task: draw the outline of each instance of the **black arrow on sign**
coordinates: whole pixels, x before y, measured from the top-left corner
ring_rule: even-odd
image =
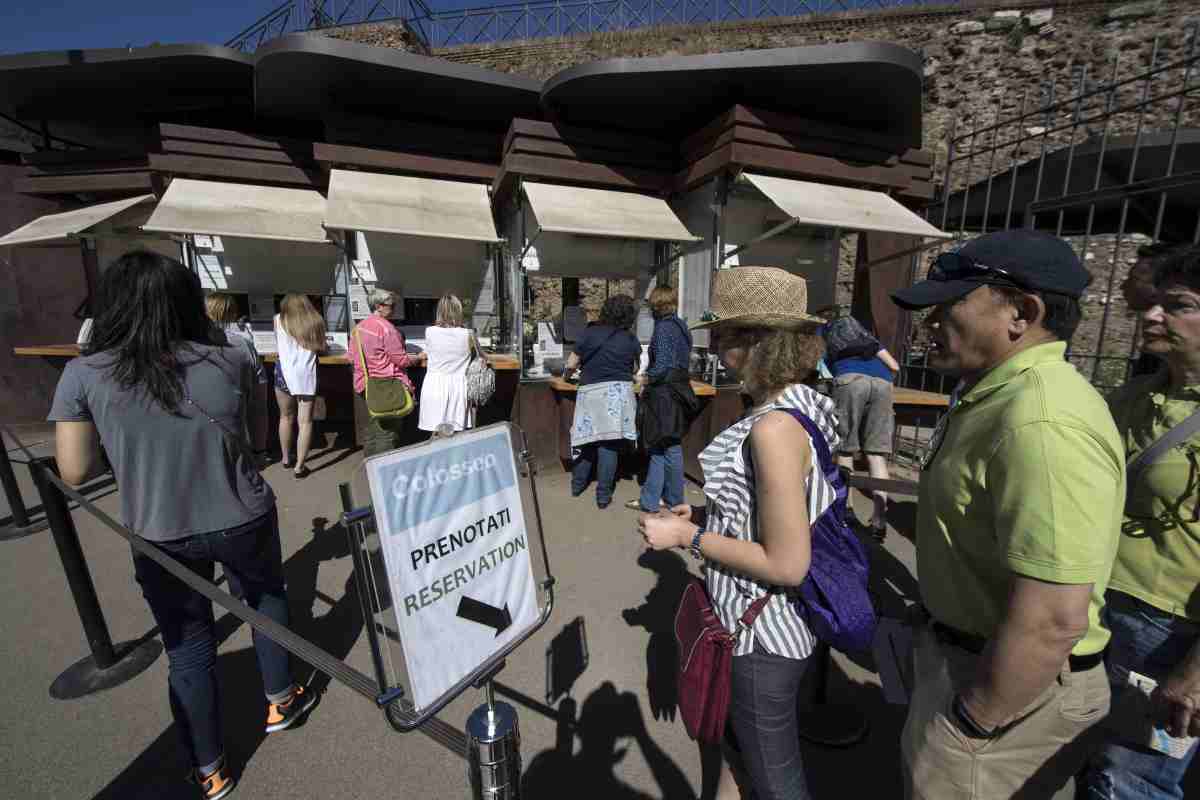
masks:
[[[507,604],[502,609],[463,595],[460,601],[457,612],[458,617],[492,628],[496,629],[496,636],[505,631],[511,624],[512,620]]]

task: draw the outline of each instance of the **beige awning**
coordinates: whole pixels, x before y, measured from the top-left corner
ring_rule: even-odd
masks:
[[[673,241],[700,241],[691,234],[664,200],[644,194],[526,182],[522,185],[540,231],[629,239]]]
[[[851,231],[878,231],[936,238],[950,238],[950,234],[941,231],[927,222],[892,198],[880,192],[746,173],[741,176],[755,187],[783,212],[802,224],[839,228]]]
[[[99,225],[136,206],[154,201],[153,193],[140,196],[94,205],[79,209],[40,217],[13,231],[0,239],[0,247],[37,244],[63,240],[85,235]]]
[[[148,231],[316,243],[327,243],[328,238],[322,225],[326,206],[325,199],[314,190],[213,182],[176,178],[171,183],[155,211],[143,228]]]
[[[326,228],[409,236],[419,236],[493,243],[500,241],[495,229],[486,185],[464,182],[341,170],[331,172],[325,220]]]

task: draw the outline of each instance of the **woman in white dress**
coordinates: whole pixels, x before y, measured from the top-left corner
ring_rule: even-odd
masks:
[[[313,429],[313,410],[317,384],[317,354],[325,350],[325,322],[307,297],[301,294],[287,294],[282,301],[279,313],[274,318],[278,357],[275,370],[275,389],[280,412],[279,435],[283,466],[288,469],[293,429],[298,417],[298,432],[294,473],[296,478],[305,478],[310,472],[304,464],[310,448]]]
[[[439,424],[448,423],[457,431],[474,427],[475,410],[467,400],[466,385],[466,372],[472,353],[479,352],[471,331],[463,325],[462,302],[454,294],[445,294],[438,303],[436,325],[425,330],[425,353],[427,357],[427,372],[422,386],[419,407],[419,429],[433,433]]]

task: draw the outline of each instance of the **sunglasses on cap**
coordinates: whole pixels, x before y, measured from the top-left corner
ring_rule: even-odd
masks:
[[[1012,284],[1021,288],[1029,288],[1027,284],[1004,269],[983,264],[960,252],[951,252],[939,255],[934,259],[929,268],[927,279],[942,282],[965,280],[976,280],[982,282],[993,282],[997,280]]]

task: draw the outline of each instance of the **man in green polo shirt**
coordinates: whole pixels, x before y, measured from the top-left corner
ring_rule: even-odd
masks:
[[[1098,620],[1116,551],[1124,490],[1124,458],[1121,440],[1103,399],[1065,358],[1066,343],[1080,320],[1079,297],[1091,279],[1066,242],[1041,232],[1019,230],[988,234],[934,260],[927,280],[892,295],[906,309],[930,308],[930,364],[940,373],[960,379],[960,398],[936,429],[920,479],[916,540],[918,577],[928,622],[917,631],[914,657],[916,682],[902,739],[907,798],[950,798],[1070,798],[1090,742],[1084,736],[1108,713],[1110,694],[1102,659],[1109,634]]]

